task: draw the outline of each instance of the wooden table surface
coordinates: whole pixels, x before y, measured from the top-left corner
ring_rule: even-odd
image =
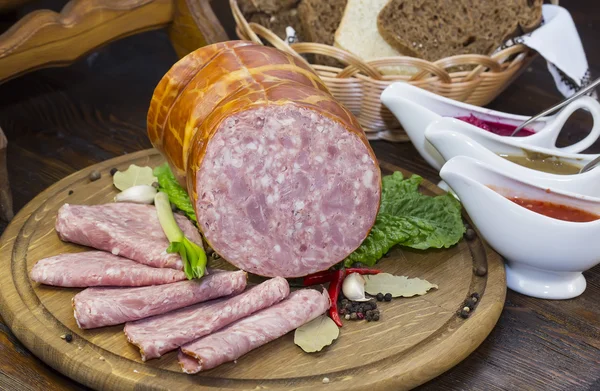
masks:
[[[8,169],[14,197],[15,212],[48,186],[68,175],[87,166],[110,158],[150,147],[145,131],[146,112],[154,86],[177,58],[164,31],[154,31],[127,38],[104,47],[66,68],[41,70],[0,85],[0,125],[8,139]],[[496,327],[480,347],[459,365],[418,389],[427,390],[600,390],[600,266],[585,273],[588,286],[582,297],[564,301],[551,301],[531,298],[509,291],[503,313]],[[0,319],[0,390],[76,390],[87,389],[48,367],[24,348]],[[489,106],[498,110],[531,115],[561,99],[542,59],[538,58],[524,73]],[[565,0],[560,3],[570,11],[577,25],[594,77],[600,76],[600,9],[594,0]],[[434,181],[440,180],[435,173],[415,151],[411,144],[399,144],[379,141],[371,143],[378,156]],[[587,113],[576,113],[559,139],[561,145],[582,139],[591,127],[591,121]],[[0,16],[0,28],[12,22],[10,16]],[[219,1],[220,15],[228,16],[224,1]],[[588,152],[600,153],[600,143],[596,143]],[[6,225],[0,223],[0,234]]]

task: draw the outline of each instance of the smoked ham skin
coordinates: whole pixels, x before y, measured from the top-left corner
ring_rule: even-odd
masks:
[[[381,173],[375,156],[357,119],[332,96],[323,82],[303,60],[279,50],[244,41],[229,41],[200,48],[183,58],[170,69],[156,87],[148,113],[148,134],[153,146],[163,154],[179,182],[187,189],[197,215],[200,229],[211,247],[227,261],[248,272],[264,276],[298,277],[328,268],[343,260],[365,240],[376,219],[381,193]],[[299,191],[295,199],[290,199],[291,191]],[[280,140],[274,151],[271,140]],[[236,178],[242,178],[241,185],[236,187]],[[231,178],[228,184],[218,176]],[[258,146],[258,153],[247,152]],[[269,168],[272,164],[282,172]],[[303,188],[310,194],[301,194]]]
[[[228,41],[203,47],[189,54],[176,63],[159,82],[152,97],[147,118],[148,134],[152,145],[164,155],[176,176],[181,181],[185,178],[188,191],[192,200],[197,201],[195,173],[202,163],[208,142],[226,117],[253,107],[292,104],[312,109],[344,126],[347,130],[359,136],[369,151],[373,160],[377,161],[364,132],[354,115],[344,107],[332,96],[323,82],[302,60],[273,48],[244,41]]]

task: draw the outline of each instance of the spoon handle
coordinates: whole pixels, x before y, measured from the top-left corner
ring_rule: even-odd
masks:
[[[600,156],[587,163],[584,167],[583,166],[579,172],[580,174],[591,170],[592,169],[600,163]]]
[[[582,89],[570,97],[566,99],[554,106],[544,111],[529,119],[516,128],[511,135],[511,137],[518,133],[521,130],[534,121],[542,117],[552,113],[570,103],[579,97],[585,94],[596,87],[600,84],[600,77],[592,83],[586,87]]]

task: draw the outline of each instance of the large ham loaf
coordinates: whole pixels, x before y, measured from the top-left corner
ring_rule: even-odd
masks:
[[[354,116],[336,101],[319,78],[302,60],[277,50],[248,42],[233,41],[203,47],[183,58],[161,80],[153,95],[148,116],[148,131],[152,144],[163,153],[177,176],[185,183],[193,201],[200,228],[213,249],[229,262],[246,271],[265,276],[297,277],[328,268],[344,259],[362,243],[374,223],[379,206],[381,174],[377,162],[364,133]]]
[[[168,268],[155,268],[102,251],[87,251],[78,253],[66,253],[40,260],[34,266],[30,274],[32,280],[43,284],[64,287],[120,286],[121,287],[134,287],[165,284],[186,280],[185,272]]]
[[[226,362],[234,361],[243,355],[263,345],[280,337],[323,314],[330,307],[330,300],[326,291],[321,293],[311,289],[304,289],[293,292],[284,300],[279,303],[236,322],[214,333],[182,346],[178,356],[178,360],[183,372],[190,374],[213,368]]]
[[[262,309],[269,307],[286,298],[289,293],[289,286],[286,280],[280,277],[274,277],[238,295],[229,298],[210,301],[135,322],[127,323],[124,329],[128,341],[138,346],[143,360],[156,358],[187,343],[209,334],[233,322]]]
[[[210,274],[199,280],[182,281],[171,284],[131,288],[88,288],[75,295],[73,299],[74,316],[79,327],[83,329],[87,329],[108,326],[137,320],[165,313],[177,309],[225,296],[239,294],[245,289],[247,280],[246,272],[241,271],[234,272],[218,272]]]

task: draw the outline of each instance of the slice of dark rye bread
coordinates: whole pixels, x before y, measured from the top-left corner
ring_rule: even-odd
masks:
[[[247,17],[255,13],[261,12],[265,14],[274,15],[282,11],[289,10],[293,8],[296,8],[300,0],[238,0],[237,2],[240,9],[246,18]]]
[[[253,22],[262,25],[275,33],[280,38],[285,40],[286,36],[286,27],[290,26],[294,28],[298,37],[302,39],[303,35],[302,26],[298,14],[297,6],[300,0],[238,0],[238,5],[244,16],[248,22]]]
[[[541,7],[543,0],[392,0],[380,11],[378,18],[378,29],[383,38],[399,52],[432,61],[459,54],[482,54],[489,55],[507,39],[535,29],[541,21]]]
[[[300,22],[297,9],[292,9],[288,10],[283,10],[273,15],[269,15],[261,12],[252,14],[247,21],[257,23],[267,28],[275,33],[279,37],[285,41],[286,35],[286,27],[289,26],[293,27],[301,41],[304,36],[304,31]]]
[[[302,29],[304,33],[303,41],[321,43],[333,46],[334,42],[335,33],[342,19],[347,0],[302,0],[298,8],[299,17],[302,24]],[[315,63],[320,64],[341,67],[345,67],[332,57],[320,55],[315,55]]]

